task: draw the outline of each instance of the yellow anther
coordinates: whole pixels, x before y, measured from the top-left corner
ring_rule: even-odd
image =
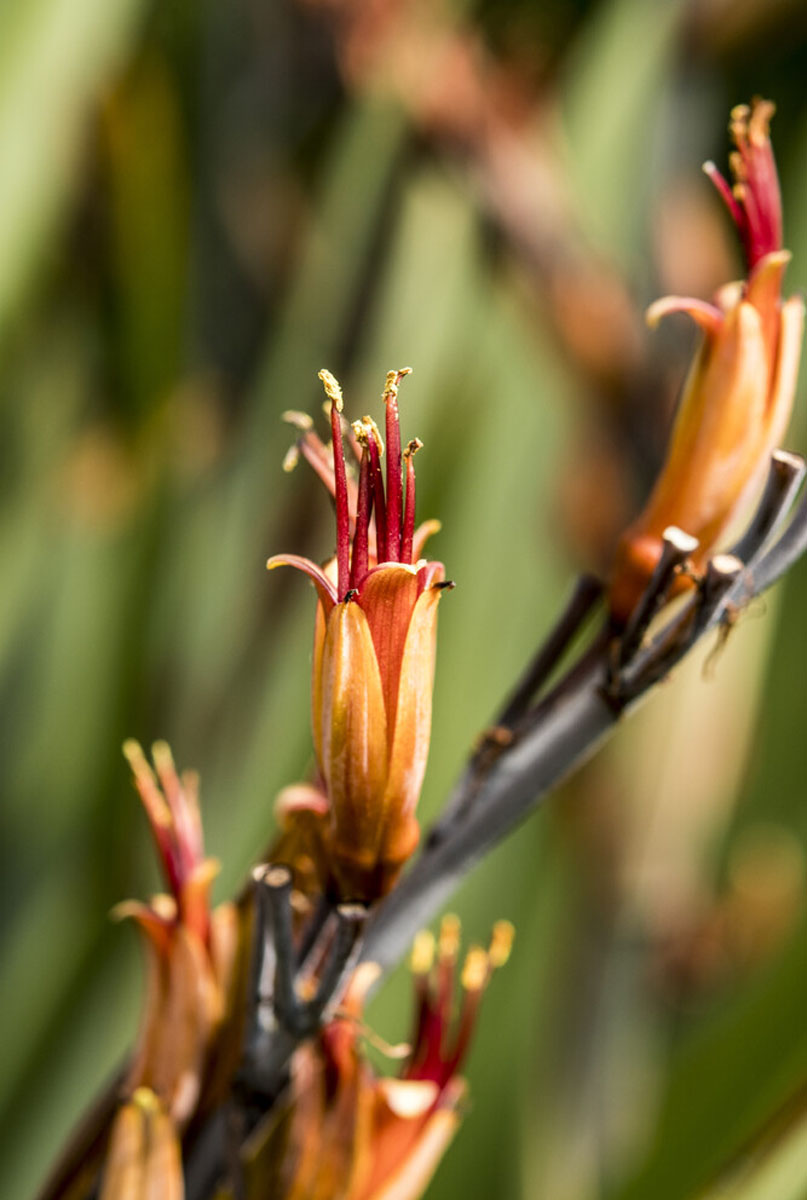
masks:
[[[440,960],[456,960],[459,948],[461,932],[461,924],[459,918],[454,914],[446,914],[441,921],[438,946],[438,952]]]
[[[152,755],[154,763],[158,773],[165,771],[175,772],[175,766],[173,757],[169,744],[164,740],[158,740],[152,744]]]
[[[747,173],[744,160],[742,154],[738,151],[734,151],[729,154],[729,164],[731,172],[737,182],[744,182]]]
[[[435,953],[435,937],[429,930],[421,930],[415,935],[411,956],[410,965],[413,973],[419,975],[425,975],[429,973],[433,964]]]
[[[378,448],[379,457],[383,455],[384,447],[378,427],[374,421],[370,416],[365,415],[359,420],[353,421],[352,426],[355,437],[361,446],[366,446],[371,436]]]
[[[404,459],[412,456],[423,447],[422,440],[415,438],[410,440],[403,453]]]
[[[151,768],[146,759],[140,743],[135,739],[129,738],[123,742],[122,751],[134,774],[139,777],[144,777],[156,781]]]
[[[490,972],[490,959],[487,951],[478,946],[472,946],[467,953],[462,971],[461,980],[463,988],[467,991],[479,991],[486,985]]]
[[[141,1086],[134,1090],[131,1098],[131,1102],[140,1109],[146,1112],[156,1112],[160,1111],[161,1107],[159,1100],[155,1093],[149,1087]]]
[[[336,378],[326,369],[323,369],[318,372],[318,377],[322,381],[326,395],[335,405],[338,412],[341,412],[343,407],[343,399],[342,390]]]
[[[514,925],[508,920],[500,920],[494,924],[488,953],[491,967],[495,969],[505,965],[510,955],[515,933]]]
[[[769,138],[770,128],[770,120],[774,116],[776,109],[774,102],[765,100],[755,102],[748,123],[748,137],[750,142],[756,146],[764,145]]]
[[[396,397],[398,392],[398,387],[401,379],[406,376],[412,373],[412,368],[405,367],[400,369],[387,372],[384,390],[382,398],[385,400],[390,397]]]
[[[299,461],[299,451],[297,445],[292,445],[287,451],[283,459],[282,466],[283,471],[287,473],[291,472],[297,465]]]

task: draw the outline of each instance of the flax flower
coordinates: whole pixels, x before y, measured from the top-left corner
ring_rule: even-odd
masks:
[[[116,916],[133,918],[143,932],[148,958],[148,977],[145,1008],[140,1032],[124,1089],[127,1095],[144,1088],[150,1090],[178,1128],[184,1125],[196,1109],[216,1033],[224,1018],[240,942],[236,906],[227,903],[210,912],[209,891],[219,865],[205,856],[197,796],[198,780],[190,771],[178,776],[168,745],[157,742],[153,750],[159,783],[137,743],[129,740],[124,746],[150,825],[170,893],[155,895],[147,905],[133,900],[116,906]]]
[[[748,270],[747,279],[724,286],[710,303],[695,298],[667,297],[653,304],[647,314],[651,326],[669,313],[687,312],[704,334],[684,388],[665,463],[643,512],[622,536],[616,555],[610,587],[611,612],[617,625],[627,619],[658,561],[664,529],[676,525],[700,543],[691,564],[699,572],[749,499],[787,427],[793,403],[802,341],[804,307],[800,298],[781,299],[782,276],[791,254],[782,248],[781,201],[776,167],[769,137],[769,122],[775,107],[766,100],[732,110],[730,129],[735,148],[730,158],[733,187],[710,162],[704,168],[722,196],[740,234]]]
[[[312,674],[312,726],[321,788],[299,789],[283,818],[317,822],[320,848],[314,855],[328,864],[324,885],[349,898],[367,902],[387,892],[418,842],[419,832],[415,811],[424,775],[430,737],[437,606],[445,582],[443,565],[419,557],[426,538],[436,528],[433,522],[415,529],[415,454],[421,444],[413,440],[402,450],[398,408],[398,387],[408,369],[388,373],[385,390],[386,472],[382,471],[383,444],[378,428],[368,416],[354,423],[350,441],[359,465],[357,482],[348,476],[343,443],[341,388],[327,371],[320,372],[330,404],[332,452],[312,433],[308,418],[290,414],[303,431],[297,447],[332,491],[336,512],[336,557],[323,567],[296,555],[282,554],[268,560],[269,569],[287,563],[309,574],[318,596]]]
[[[244,1157],[244,1193],[246,1200],[257,1200],[270,1195],[278,1200],[415,1200],[422,1195],[460,1123],[467,1085],[459,1073],[470,1044],[483,994],[495,969],[507,961],[514,931],[508,922],[497,922],[488,948],[471,947],[459,971],[459,921],[451,916],[444,918],[438,942],[426,931],[417,937],[411,963],[415,982],[415,1019],[411,1046],[402,1048],[407,1058],[399,1077],[379,1076],[361,1053],[362,1034],[378,1043],[360,1022],[365,995],[378,969],[365,962],[354,975],[339,1015],[325,1027],[315,1041],[298,1049],[293,1062],[290,1097],[284,1110],[271,1116],[267,1127],[256,1131]]]

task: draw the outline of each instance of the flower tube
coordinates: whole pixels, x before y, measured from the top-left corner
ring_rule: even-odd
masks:
[[[343,443],[341,388],[327,371],[320,372],[329,401],[333,449],[330,457],[305,418],[291,414],[303,433],[297,447],[332,491],[336,512],[336,558],[322,568],[306,558],[285,554],[270,558],[266,566],[292,565],[310,575],[318,594],[312,674],[312,727],[321,786],[308,812],[321,827],[330,877],[322,882],[345,898],[368,902],[387,892],[420,838],[415,812],[424,775],[430,738],[437,609],[445,581],[443,564],[418,557],[435,523],[415,528],[415,455],[421,444],[415,439],[402,449],[398,408],[398,388],[408,369],[388,373],[385,389],[386,472],[381,469],[384,448],[378,428],[369,416],[353,424],[351,442],[359,464],[357,482],[348,476]],[[297,816],[306,808],[305,792],[297,792]]]
[[[610,584],[610,607],[615,624],[621,625],[630,614],[659,560],[664,529],[675,525],[700,543],[690,563],[694,571],[700,571],[754,491],[788,425],[796,386],[804,321],[804,304],[798,296],[781,301],[782,278],[791,254],[782,248],[782,211],[777,172],[769,135],[769,122],[775,108],[769,101],[758,100],[732,110],[730,131],[735,147],[730,159],[733,187],[710,162],[704,168],[726,203],[743,243],[748,279],[723,286],[711,303],[694,298],[666,297],[652,304],[646,316],[651,327],[669,313],[686,312],[704,334],[684,388],[664,465],[643,511],[622,536],[617,548]]]

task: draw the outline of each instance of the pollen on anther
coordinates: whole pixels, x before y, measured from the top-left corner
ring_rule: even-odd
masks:
[[[463,967],[461,977],[462,987],[467,991],[479,991],[486,985],[490,971],[490,961],[488,953],[481,947],[473,946],[468,950]]]
[[[425,975],[429,973],[434,962],[435,950],[435,937],[429,930],[421,930],[416,934],[413,945],[410,962],[412,972],[417,975]]]
[[[461,933],[461,924],[459,918],[454,914],[446,914],[441,921],[438,946],[439,958],[444,961],[456,959],[459,948]]]
[[[318,372],[318,377],[322,381],[326,395],[335,405],[338,412],[341,412],[343,407],[343,396],[341,387],[335,377],[327,369],[323,369]]]
[[[494,924],[488,953],[491,967],[495,969],[502,967],[508,961],[512,948],[515,932],[513,924],[506,920],[499,920]]]
[[[352,429],[358,443],[362,446],[367,446],[370,439],[374,441],[378,449],[379,457],[383,456],[384,450],[384,444],[377,425],[370,416],[366,415],[359,420],[352,422]]]

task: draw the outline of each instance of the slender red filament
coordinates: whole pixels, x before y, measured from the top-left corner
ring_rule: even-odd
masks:
[[[386,411],[387,464],[386,471],[387,486],[386,491],[387,496],[386,513],[387,537],[386,557],[388,561],[400,561],[401,526],[403,481],[402,472],[401,440],[396,388],[392,387],[385,395]],[[400,374],[396,379],[396,383],[400,381]]]
[[[444,1058],[444,1067],[447,1078],[451,1078],[460,1067],[466,1055],[473,1033],[477,1018],[482,995],[484,988],[480,987],[464,991],[460,1014],[453,1040],[453,1044],[450,1054],[446,1054]]]
[[[350,576],[350,589],[358,589],[369,569],[369,527],[373,498],[370,482],[370,460],[368,450],[366,447],[361,454],[355,534],[354,534]]]
[[[341,419],[335,401],[331,401],[331,423],[333,447],[337,536],[336,542],[338,578],[337,590],[341,601],[349,589],[350,535],[350,519],[346,469],[342,436]]]
[[[447,1037],[450,1013],[444,1012],[428,986],[421,998],[421,1005],[418,1015],[416,1035],[413,1044],[413,1054],[404,1072],[405,1078],[416,1079],[428,1079],[443,1084],[448,1078],[443,1069],[444,1059],[444,1044]]]
[[[732,192],[730,184],[716,166],[712,162],[705,164],[704,169],[718,191],[739,231],[742,233],[744,226],[744,217],[743,212]]]
[[[378,562],[390,561],[387,550],[387,533],[386,504],[383,479],[380,462],[379,448],[371,432],[367,435],[367,448],[369,456],[369,473],[374,502],[376,541],[376,557]]]
[[[416,497],[415,486],[414,453],[418,443],[410,443],[404,456],[406,476],[406,482],[405,503],[403,521],[403,532],[400,556],[400,561],[407,564],[412,562],[415,519],[415,507]]]

